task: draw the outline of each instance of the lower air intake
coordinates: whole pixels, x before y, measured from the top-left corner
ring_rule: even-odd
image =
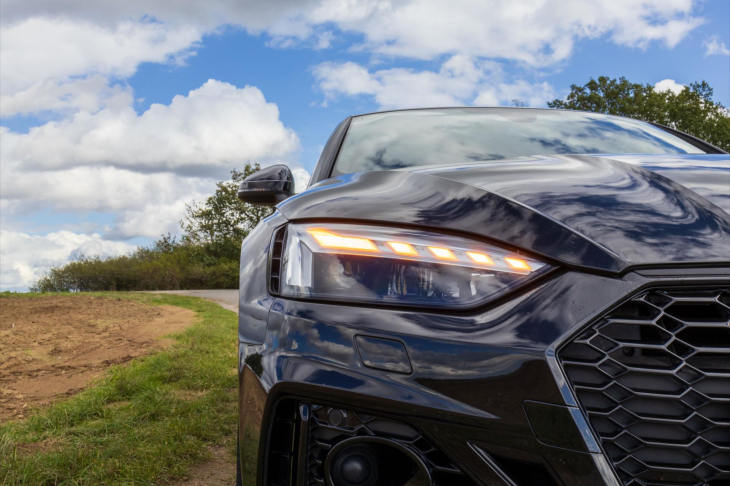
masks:
[[[730,484],[730,288],[682,290],[671,289],[647,291],[621,305],[559,350],[558,357],[581,406],[624,485],[720,486]]]
[[[390,465],[384,468],[387,472],[381,473],[376,485],[421,484],[431,484],[435,486],[476,486],[475,482],[459,470],[449,458],[414,428],[405,423],[357,412],[312,404],[308,427],[309,439],[307,445],[307,485],[312,486],[327,485],[325,468],[334,464],[332,457],[328,460],[328,455],[335,454],[345,441],[358,444],[361,439],[363,446],[371,445],[369,440],[378,441],[375,445],[394,444],[409,457],[414,458],[427,469],[426,477],[430,477],[432,481],[418,481],[414,478],[397,481],[396,467],[404,467],[409,461],[407,457],[396,460],[397,466]]]

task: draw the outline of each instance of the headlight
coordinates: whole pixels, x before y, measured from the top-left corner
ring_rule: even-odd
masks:
[[[289,224],[283,244],[280,271],[280,295],[288,297],[357,302],[438,307],[470,307],[496,297],[522,284],[547,271],[550,267],[540,262],[491,245],[462,238],[422,231],[339,224]]]

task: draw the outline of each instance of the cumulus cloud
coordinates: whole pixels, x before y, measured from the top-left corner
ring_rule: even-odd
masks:
[[[606,37],[621,45],[644,48],[655,41],[672,48],[703,21],[691,15],[694,2],[690,0],[466,0],[447,2],[435,0],[387,1],[350,1],[326,0],[304,20],[311,24],[331,23],[346,31],[360,33],[365,37],[359,49],[385,55],[431,59],[444,54],[463,54],[480,57],[512,59],[535,65],[544,65],[567,59],[572,52],[575,41],[580,39]]]
[[[203,198],[212,192],[216,181],[227,178],[231,169],[241,168],[251,160],[265,165],[281,162],[291,163],[299,148],[299,138],[280,121],[277,105],[266,101],[260,90],[254,87],[238,88],[227,83],[211,80],[185,96],[176,96],[169,105],[154,105],[140,115],[132,107],[132,95],[125,89],[103,101],[103,108],[94,113],[80,112],[69,118],[44,124],[24,134],[2,129],[0,135],[0,187],[3,215],[22,214],[43,208],[59,211],[88,211],[117,213],[117,222],[108,232],[115,237],[154,236],[175,229],[185,203]],[[309,175],[303,168],[294,166],[298,187],[303,188]]]
[[[678,83],[671,79],[665,79],[655,83],[654,88],[657,92],[671,91],[675,94],[678,94],[682,92],[686,86],[682,84]]]
[[[257,161],[264,165],[290,158],[299,148],[298,136],[280,122],[278,107],[266,101],[262,92],[256,87],[239,88],[227,83],[211,80],[185,96],[177,95],[169,105],[154,104],[139,116],[133,107],[131,95],[125,91],[107,100],[105,108],[95,113],[80,112],[68,119],[50,122],[32,129],[26,134],[7,133],[2,135],[9,147],[3,149],[4,159],[21,163],[24,171],[68,169],[75,166],[110,165],[146,172],[170,171],[208,177],[226,175],[230,169],[247,161]]]
[[[111,256],[130,253],[137,247],[123,242],[105,240],[98,234],[85,235],[64,231],[53,232],[43,236],[31,235],[19,232],[2,230],[0,234],[0,288],[23,290],[51,267],[62,264],[75,257],[83,255],[92,256]]]
[[[1,186],[4,217],[25,215],[44,208],[59,212],[91,212],[123,214],[130,211],[140,210],[151,205],[170,204],[175,205],[180,200],[200,199],[214,190],[215,179],[184,177],[169,173],[147,174],[109,167],[84,167],[55,171],[24,171],[22,166],[3,166]],[[129,233],[126,237],[159,235],[162,231],[149,232],[140,227],[134,235]],[[168,228],[159,217],[159,211],[153,214],[163,228]]]
[[[540,66],[562,61],[570,57],[576,40],[605,37],[620,45],[643,48],[655,41],[672,48],[704,21],[692,15],[694,0],[457,0],[450,2],[435,0],[275,0],[264,2],[221,0],[211,3],[182,0],[178,2],[131,0],[127,2],[57,2],[49,0],[7,0],[2,7],[2,40],[0,48],[2,93],[9,94],[28,89],[42,79],[63,79],[94,73],[123,78],[132,74],[140,63],[178,61],[193,53],[202,37],[224,25],[232,25],[269,36],[273,45],[286,46],[307,41],[314,48],[327,48],[339,32],[355,33],[363,39],[355,48],[378,55],[431,59],[447,54],[460,54],[484,58],[516,60],[532,65]]]
[[[546,106],[548,101],[551,101],[557,98],[556,92],[553,86],[546,82],[538,83],[531,83],[521,80],[511,83],[497,83],[492,86],[483,86],[473,104],[480,106],[493,106],[509,104],[514,100],[519,100],[526,103],[529,107],[542,107]]]
[[[371,95],[382,109],[430,106],[457,106],[471,104],[492,106],[508,104],[512,99],[519,98],[525,100],[532,106],[540,106],[555,98],[554,90],[548,83],[532,84],[525,81],[507,82],[499,65],[490,61],[477,61],[467,56],[455,55],[443,63],[439,71],[419,71],[411,69],[395,68],[371,72],[363,66],[352,62],[338,63],[322,63],[313,70],[320,88],[329,100],[341,95],[353,96],[362,95]]]
[[[272,0],[268,2],[224,0],[214,2],[143,0],[120,2],[88,2],[77,0],[61,3],[49,0],[7,0],[1,4],[0,93],[3,116],[51,111],[96,111],[106,97],[115,96],[124,87],[109,88],[110,81],[125,80],[144,62],[181,63],[195,53],[204,35],[217,32],[225,24],[268,36],[270,46],[285,47],[305,43],[314,48],[327,48],[342,33],[359,35],[361,41],[350,48],[380,56],[432,59],[445,55],[461,58],[513,60],[537,67],[565,61],[571,54],[576,41],[604,37],[617,44],[643,48],[655,41],[672,48],[704,20],[692,15],[694,0],[456,0],[448,3],[434,0]],[[446,65],[437,73],[394,69],[380,74],[381,82],[393,87],[413,81],[415,90],[399,89],[409,95],[399,106],[413,106],[418,95],[425,92],[431,104],[457,104],[469,97],[463,93],[472,87],[463,74],[448,75]],[[370,93],[382,99],[381,106],[396,106],[394,101],[366,75],[362,80],[370,86],[349,86],[359,93]],[[481,99],[503,98],[502,91],[523,91],[520,85],[486,90]],[[728,50],[715,38],[706,42],[708,53],[722,53]],[[348,66],[339,66],[335,76]],[[357,77],[348,76],[349,82],[354,83]],[[436,84],[443,81],[448,85],[441,88]]]
[[[703,45],[706,47],[705,56],[714,55],[723,55],[730,56],[730,49],[726,46],[724,42],[721,42],[719,35],[714,35],[704,41]]]
[[[63,81],[75,76],[94,74],[124,78],[133,74],[141,62],[156,62],[179,61],[189,54],[203,34],[194,24],[171,27],[159,22],[143,22],[123,21],[111,27],[62,17],[53,19],[32,17],[13,24],[3,24],[0,47],[0,90],[5,96],[29,89],[41,81],[52,80]]]
[[[106,104],[110,103],[110,99],[124,93],[131,97],[131,89],[127,86],[120,85],[110,86],[108,78],[101,75],[94,75],[84,78],[62,81],[49,79],[38,82],[28,88],[9,95],[0,94],[0,105],[2,109],[2,116],[9,117],[17,114],[28,115],[46,112],[54,112],[71,114],[78,111],[91,112],[96,112]]]

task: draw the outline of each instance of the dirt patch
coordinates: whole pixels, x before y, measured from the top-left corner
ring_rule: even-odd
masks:
[[[34,455],[32,454],[54,452],[63,448],[63,443],[57,439],[50,439],[48,440],[30,443],[21,443],[17,444],[17,450],[19,454]]]
[[[81,390],[111,365],[122,363],[170,345],[172,340],[159,338],[182,330],[194,323],[196,315],[193,311],[172,306],[151,306],[124,299],[84,296],[75,297],[55,296],[29,299],[0,299],[0,422],[15,418],[23,418],[31,408],[47,404],[56,399],[68,396]]]
[[[192,467],[187,477],[173,484],[176,486],[234,486],[236,478],[235,475],[235,458],[225,446],[214,446],[209,449],[212,456],[210,460],[199,464]]]

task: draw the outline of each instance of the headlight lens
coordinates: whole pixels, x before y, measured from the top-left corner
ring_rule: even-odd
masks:
[[[437,307],[470,307],[496,297],[522,284],[547,271],[550,267],[543,263],[494,246],[462,238],[422,231],[339,224],[289,224],[283,247],[281,267],[281,295],[298,298]]]

